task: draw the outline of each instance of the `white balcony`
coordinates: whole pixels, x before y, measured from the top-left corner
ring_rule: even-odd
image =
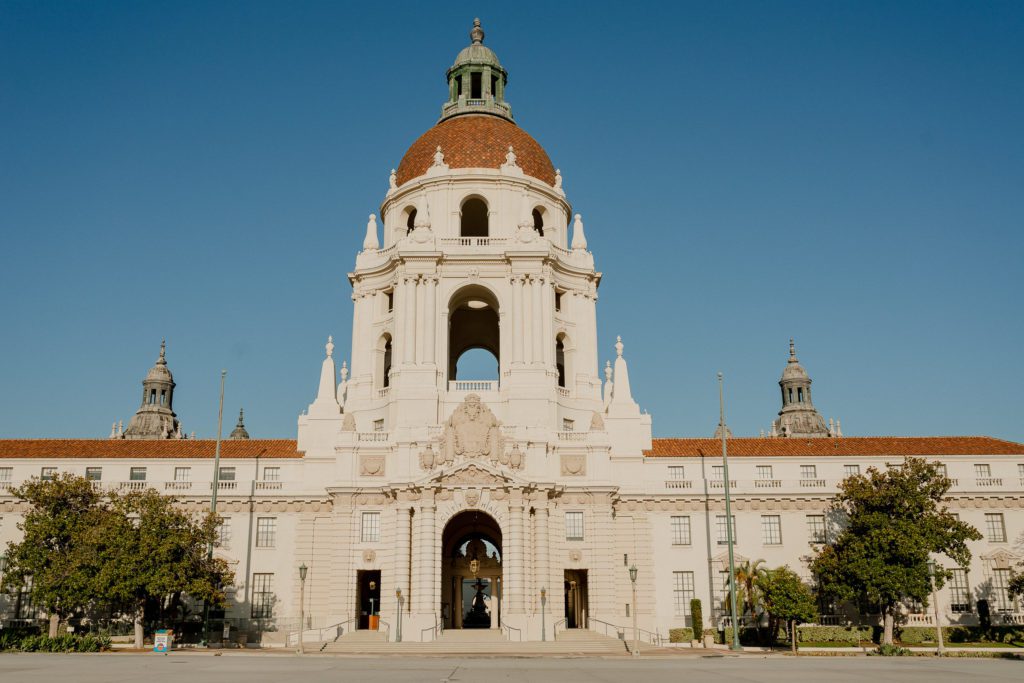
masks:
[[[499,380],[455,380],[448,383],[448,392],[497,392],[499,388]]]

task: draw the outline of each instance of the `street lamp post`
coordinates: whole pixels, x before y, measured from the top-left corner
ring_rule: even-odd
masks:
[[[632,586],[632,603],[633,621],[634,639],[632,651],[632,656],[639,656],[639,635],[637,618],[637,583],[638,570],[634,563],[629,569],[629,574]]]
[[[219,468],[221,449],[222,427],[226,370],[222,370],[220,381],[219,403],[217,427],[217,436],[215,448],[210,511],[211,516],[215,517],[217,513],[217,507],[219,484]],[[207,646],[209,641],[209,601],[204,599],[203,630],[202,646]],[[207,560],[212,562],[214,545],[212,541],[207,546]]]
[[[402,642],[402,618],[403,600],[402,591],[399,586],[396,590],[396,598],[398,609],[397,619],[396,642]]]
[[[304,599],[305,589],[305,584],[308,568],[304,563],[299,566],[300,586],[300,620],[298,638],[298,654],[304,654],[304,641],[303,634],[305,627],[305,603]]]
[[[726,426],[724,416],[724,401],[723,374],[719,371],[718,378],[720,393],[720,427],[723,467],[726,522],[729,570],[729,584],[732,630],[732,642],[729,649],[737,651],[742,649],[739,640],[739,624],[737,619],[736,578],[734,550],[733,519],[731,513],[730,480],[728,465],[726,434]]]
[[[542,619],[542,641],[546,641],[546,628],[545,617],[546,595],[546,588],[542,587],[540,592],[540,596]]]
[[[930,559],[927,563],[931,587],[933,607],[935,619],[935,624],[937,639],[937,656],[943,656],[944,652],[944,642],[941,625],[939,619],[939,612],[936,593],[935,574],[936,564],[934,560]]]

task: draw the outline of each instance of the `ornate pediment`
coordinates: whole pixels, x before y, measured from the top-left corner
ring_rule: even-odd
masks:
[[[981,559],[990,563],[991,566],[996,569],[1008,569],[1014,567],[1019,559],[1016,555],[1004,548],[999,548],[992,552],[987,554],[980,555]]]
[[[444,485],[462,485],[467,484],[480,485],[504,486],[515,482],[510,478],[488,468],[473,464],[469,464],[451,471],[442,471],[431,480]]]

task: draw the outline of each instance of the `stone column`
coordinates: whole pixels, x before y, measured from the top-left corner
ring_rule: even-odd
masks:
[[[523,276],[523,291],[522,300],[523,304],[522,308],[523,312],[522,336],[523,340],[522,351],[522,361],[528,364],[533,361],[532,347],[534,307],[533,307],[532,284],[528,276]]]
[[[512,362],[522,362],[523,356],[523,322],[524,318],[523,314],[522,277],[515,274],[511,279],[512,289],[512,328],[510,337],[512,342]]]
[[[544,317],[543,322],[543,338],[542,343],[544,364],[549,368],[554,368],[555,363],[554,354],[554,333],[553,329],[554,321],[554,284],[550,275],[544,280],[542,294],[543,304],[542,308]],[[569,386],[568,377],[565,385]]]
[[[437,328],[436,300],[436,290],[437,278],[434,276],[428,276],[425,281],[425,293],[424,297],[425,317],[426,322],[424,330],[425,337],[423,362],[430,364],[436,364],[435,351]]]
[[[400,495],[396,512],[395,535],[395,565],[394,572],[396,588],[401,588],[406,598],[405,603],[405,612],[409,611],[411,606],[409,599],[415,592],[411,590],[411,577],[410,573],[411,563],[411,519],[407,502],[404,495]]]
[[[535,526],[535,566],[538,595],[540,589],[547,589],[549,599],[547,605],[551,605],[552,587],[550,578],[549,537],[549,512],[546,499],[538,502],[535,508],[534,522]]]
[[[404,356],[404,349],[408,341],[406,336],[404,315],[407,290],[405,284],[405,276],[400,274],[395,282],[392,311],[394,330],[394,337],[392,341],[392,366],[396,367],[401,365],[401,360]]]
[[[533,276],[532,281],[531,295],[532,301],[531,309],[532,325],[531,331],[532,337],[532,359],[534,363],[543,364],[544,358],[543,344],[545,340],[543,339],[544,311],[542,300],[543,278],[540,276]]]
[[[523,587],[524,556],[523,515],[524,508],[521,490],[514,493],[509,505],[509,528],[507,536],[508,551],[505,560],[507,572],[505,580],[506,595],[507,599],[506,604],[510,614],[520,614],[524,612]]]
[[[417,276],[407,276],[405,286],[405,304],[403,313],[405,334],[407,338],[404,347],[403,361],[410,364],[415,362],[416,336],[416,306]]]
[[[439,555],[436,547],[435,512],[435,506],[432,500],[419,506],[416,517],[418,521],[417,529],[415,554],[417,561],[414,566],[417,598],[416,611],[422,614],[432,614],[436,612],[435,590],[439,575],[435,570],[435,555]]]
[[[416,286],[415,309],[415,328],[417,331],[415,358],[417,363],[421,363],[425,362],[425,337],[426,325],[424,301],[425,291],[425,278],[421,277],[417,282]]]

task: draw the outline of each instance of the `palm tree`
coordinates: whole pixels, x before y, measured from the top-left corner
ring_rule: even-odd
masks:
[[[741,616],[749,614],[752,621],[758,629],[758,637],[760,641],[760,631],[758,623],[758,611],[761,606],[761,582],[766,577],[768,569],[764,565],[766,560],[759,559],[751,561],[747,561],[735,567],[735,576],[737,603],[742,605],[741,610]]]

